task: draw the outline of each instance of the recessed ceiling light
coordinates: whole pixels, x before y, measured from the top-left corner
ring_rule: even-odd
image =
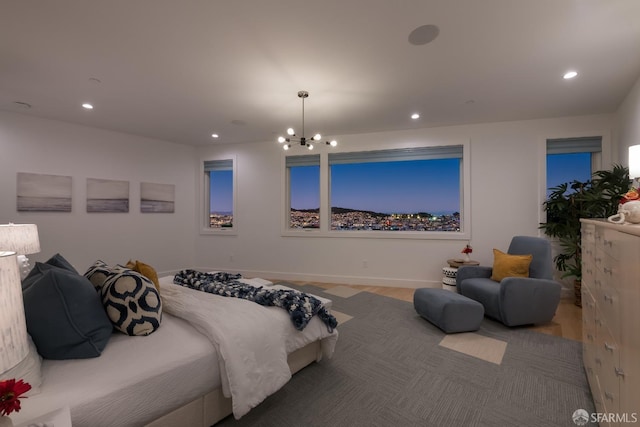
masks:
[[[567,71],[563,76],[564,79],[571,79],[577,76],[579,74],[575,71]]]
[[[423,25],[416,28],[411,32],[408,38],[410,44],[415,45],[423,45],[427,44],[431,42],[437,38],[439,34],[439,28],[435,25],[428,24],[430,25]]]
[[[411,115],[411,119],[415,120],[420,118],[420,114],[416,113],[414,113]]]
[[[84,108],[90,110],[94,108],[92,104],[88,103],[83,103],[82,106]]]
[[[213,138],[219,138],[219,134],[215,133],[214,133],[210,136]]]

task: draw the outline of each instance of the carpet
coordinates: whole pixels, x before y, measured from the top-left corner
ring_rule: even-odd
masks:
[[[571,415],[578,409],[595,412],[582,363],[582,350],[579,342],[522,329],[506,327],[485,317],[476,335],[507,343],[499,364],[466,354],[439,344],[448,336],[415,313],[412,303],[364,292],[345,298],[328,295],[318,287],[287,285],[303,291],[332,299],[334,309],[353,317],[347,322],[338,326],[339,338],[333,358],[312,364],[293,376],[290,382],[240,420],[227,417],[215,426],[287,427],[292,426],[378,426],[382,427],[429,426],[575,426]]]

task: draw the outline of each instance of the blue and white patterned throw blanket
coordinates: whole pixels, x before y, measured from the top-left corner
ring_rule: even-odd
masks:
[[[332,332],[337,325],[337,319],[322,306],[322,302],[313,296],[291,289],[266,289],[262,287],[256,287],[237,281],[242,275],[223,272],[213,273],[206,273],[187,269],[181,271],[175,275],[173,282],[178,285],[226,297],[234,297],[248,300],[264,306],[274,306],[282,308],[287,311],[294,326],[298,330],[303,330],[315,314],[327,325],[328,332]]]

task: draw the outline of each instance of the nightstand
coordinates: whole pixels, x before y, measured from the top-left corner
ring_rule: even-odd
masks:
[[[442,288],[457,293],[456,284],[456,279],[457,271],[458,267],[465,265],[470,265],[475,266],[479,265],[480,262],[472,260],[466,261],[463,259],[448,259],[447,262],[449,266],[447,267],[443,267],[443,283]]]
[[[70,412],[69,407],[64,407],[46,414],[31,420],[15,425],[15,427],[72,427]]]

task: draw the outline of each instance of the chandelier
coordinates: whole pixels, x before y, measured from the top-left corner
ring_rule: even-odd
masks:
[[[282,136],[278,137],[278,142],[282,144],[285,151],[292,147],[292,142],[297,143],[308,148],[309,150],[313,150],[314,144],[321,143],[322,136],[318,133],[311,138],[306,138],[304,135],[304,101],[310,94],[306,91],[298,91],[298,97],[302,99],[302,130],[301,135],[298,139],[293,128],[288,128],[287,133],[290,137],[284,137]],[[325,141],[325,144],[333,147],[337,146],[337,140],[332,140],[330,141]]]

